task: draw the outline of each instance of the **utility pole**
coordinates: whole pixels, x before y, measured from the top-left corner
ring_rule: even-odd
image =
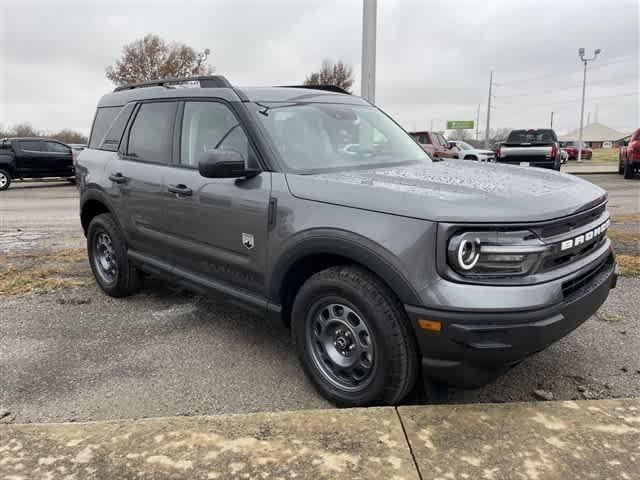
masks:
[[[480,112],[480,104],[478,104],[476,118],[476,127],[475,140],[477,141],[479,138],[479,130]]]
[[[578,52],[580,59],[584,65],[583,81],[582,90],[582,100],[581,105],[580,124],[579,133],[578,148],[578,152],[577,161],[582,163],[582,149],[583,133],[584,111],[586,85],[587,65],[589,61],[595,60],[595,59],[601,51],[600,49],[596,49],[592,58],[585,58],[585,49],[581,47]]]
[[[363,0],[363,25],[362,48],[361,83],[361,97],[373,104],[375,102],[375,85],[376,63],[376,36],[377,14],[377,0]]]
[[[488,149],[489,147],[490,125],[490,117],[491,107],[492,95],[493,79],[492,81],[493,75],[493,70],[491,70],[490,75],[489,89],[488,96],[488,103],[486,120],[485,143],[485,148]]]
[[[554,113],[555,112],[551,111],[550,120],[550,128],[553,129],[553,123]]]

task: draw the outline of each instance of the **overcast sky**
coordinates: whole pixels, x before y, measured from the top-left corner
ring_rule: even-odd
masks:
[[[492,127],[547,127],[551,110],[555,112],[554,127],[560,132],[575,128],[580,120],[581,66],[576,55],[578,47],[584,46],[589,54],[597,47],[603,52],[589,68],[586,111],[606,125],[626,132],[640,126],[639,0],[379,0],[376,103],[397,119],[406,129],[443,128],[447,119],[475,119],[477,106],[481,103],[481,126],[485,122],[489,73],[494,68],[496,110],[492,110]],[[211,48],[210,63],[238,86],[300,83],[325,58],[342,60],[354,66],[358,94],[361,53],[362,0],[218,0],[195,1],[83,0],[0,0],[0,123],[5,126],[25,122],[49,131],[68,127],[88,133],[98,98],[114,87],[104,76],[105,67],[118,59],[123,45],[152,32],[168,40],[183,42],[199,50]]]

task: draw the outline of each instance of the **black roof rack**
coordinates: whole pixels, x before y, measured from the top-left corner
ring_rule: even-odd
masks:
[[[138,88],[141,88],[157,86],[164,86],[172,84],[177,84],[189,82],[199,82],[201,88],[232,88],[232,86],[228,80],[222,75],[215,75],[211,76],[199,76],[180,78],[168,78],[149,81],[125,85],[114,88],[114,92],[116,92]]]
[[[338,86],[334,85],[291,85],[287,86],[277,86],[283,88],[300,88],[318,90],[330,91],[330,92],[346,94],[350,95],[350,92]]]

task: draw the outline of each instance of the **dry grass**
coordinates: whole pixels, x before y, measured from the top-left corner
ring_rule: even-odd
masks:
[[[612,241],[620,243],[629,243],[640,242],[640,233],[631,231],[618,229],[614,228],[610,228],[607,233],[608,236]]]
[[[636,214],[634,214],[618,215],[612,217],[612,222],[615,224],[627,224],[631,223],[640,222],[640,213]]]
[[[82,249],[66,249],[40,255],[29,254],[13,256],[0,264],[0,294],[9,295],[43,294],[50,293],[63,289],[86,285],[89,278],[86,251]]]
[[[630,277],[640,278],[640,256],[632,255],[617,255],[616,260],[619,266],[621,275],[625,276]]]
[[[591,161],[596,162],[617,163],[619,159],[619,152],[618,148],[614,148],[608,149],[600,148],[602,149],[594,149]]]

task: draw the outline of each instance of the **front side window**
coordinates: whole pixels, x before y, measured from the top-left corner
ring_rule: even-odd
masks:
[[[171,159],[173,126],[175,118],[176,102],[159,102],[157,103],[145,103],[141,104],[130,131],[128,144],[127,155],[137,160],[160,163],[170,163]]]
[[[247,137],[234,114],[226,105],[216,102],[186,102],[184,109],[181,137],[181,153],[180,164],[196,168],[204,153],[217,149],[238,151],[245,160],[249,160],[249,143]]]
[[[281,104],[253,104],[253,113],[264,128],[288,169],[295,172],[310,173],[317,171],[354,168],[380,167],[411,162],[430,162],[429,158],[422,148],[394,122],[377,108],[366,105],[330,104],[313,103]]]
[[[42,142],[38,141],[21,141],[20,144],[21,151],[39,152],[43,151],[42,146]]]

